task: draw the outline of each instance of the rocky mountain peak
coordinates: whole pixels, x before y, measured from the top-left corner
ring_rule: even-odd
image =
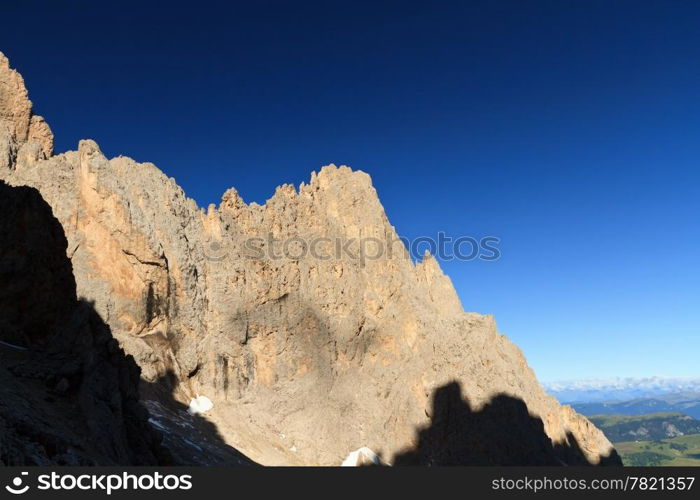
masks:
[[[9,167],[20,152],[21,147],[27,144],[27,150],[35,149],[34,154],[26,153],[28,158],[35,159],[39,156],[46,158],[52,155],[54,139],[51,131],[45,120],[40,116],[33,114],[32,107],[22,76],[10,67],[8,58],[0,51],[0,167]]]

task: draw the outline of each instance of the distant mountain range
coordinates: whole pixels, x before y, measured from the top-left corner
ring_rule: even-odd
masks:
[[[700,420],[681,413],[650,413],[642,415],[589,415],[591,422],[603,431],[608,439],[612,441],[626,466],[700,466]]]
[[[700,466],[700,378],[647,377],[637,378],[592,379],[543,384],[546,390],[564,403],[570,405],[578,412],[588,417],[613,442],[625,465],[634,466],[657,466],[661,465]]]
[[[641,399],[657,398],[658,396],[682,393],[700,393],[700,378],[679,378],[654,376],[656,377],[635,378],[587,379],[546,383],[542,384],[548,392],[556,397],[561,402],[576,407],[575,403],[620,402]],[[651,409],[648,411],[677,411],[675,410]]]
[[[614,443],[632,441],[652,441],[678,437],[686,435],[700,434],[700,421],[690,416],[678,413],[652,413],[644,415],[597,415],[589,418],[595,425],[603,431],[608,439]]]
[[[700,392],[683,392],[681,393],[667,394],[649,398],[639,398],[627,401],[618,401],[583,403],[572,403],[571,406],[577,411],[587,416],[598,415],[641,415],[662,412],[672,412],[685,414],[700,420]]]

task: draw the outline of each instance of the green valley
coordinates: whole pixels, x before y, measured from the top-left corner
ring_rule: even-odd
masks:
[[[621,442],[614,444],[625,466],[700,466],[700,434],[695,434],[668,439],[653,441]]]

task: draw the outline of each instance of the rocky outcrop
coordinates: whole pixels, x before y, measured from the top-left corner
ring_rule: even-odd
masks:
[[[50,130],[32,114],[20,77],[0,58],[0,120],[8,153],[0,175],[13,185],[31,185],[40,191],[65,229],[79,296],[89,299],[126,352],[135,357],[146,384],[164,380],[183,404],[200,394],[212,399],[215,408],[206,414],[229,443],[263,464],[340,464],[351,451],[366,447],[377,452],[385,463],[421,445],[421,430],[431,427],[434,397],[439,389],[457,381],[471,411],[479,411],[501,394],[517,400],[538,421],[550,445],[531,450],[531,463],[598,463],[613,452],[610,443],[589,421],[545,394],[518,348],[498,332],[492,317],[464,311],[451,283],[431,256],[414,265],[390,224],[367,174],[344,167],[326,166],[298,188],[282,185],[264,205],[246,204],[232,188],[224,194],[220,205],[201,209],[176,184],[153,165],[121,157],[106,159],[94,141],[81,141],[77,150],[50,156]],[[491,433],[508,433],[512,424],[506,419],[488,428]],[[505,453],[492,453],[490,463],[498,463]],[[481,446],[488,447],[489,437],[485,435]]]
[[[13,166],[22,146],[36,150],[29,156],[45,158],[49,157],[53,151],[53,135],[48,125],[43,118],[32,113],[32,104],[30,100],[22,78],[18,73],[9,69],[9,61],[0,51],[0,168],[9,168]]]

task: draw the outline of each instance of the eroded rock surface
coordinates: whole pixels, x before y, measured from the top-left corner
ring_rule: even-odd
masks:
[[[198,394],[212,399],[215,408],[207,414],[227,442],[262,464],[340,464],[351,451],[366,447],[377,452],[385,463],[419,446],[431,424],[434,394],[457,380],[472,411],[480,411],[498,394],[517,399],[541,425],[552,445],[518,450],[518,457],[532,456],[531,463],[596,463],[614,452],[603,434],[584,418],[545,394],[518,348],[499,332],[492,317],[464,311],[451,283],[433,257],[415,265],[406,254],[386,216],[368,174],[345,167],[326,166],[298,188],[282,185],[264,205],[246,204],[232,188],[224,194],[220,205],[201,210],[176,183],[153,165],[121,157],[106,159],[94,141],[81,141],[76,151],[53,155],[50,128],[33,114],[21,79],[0,56],[0,177],[12,184],[37,187],[64,226],[79,296],[90,300],[122,346],[140,365],[145,383],[167,380],[177,397],[185,404]],[[490,433],[509,433],[508,419],[489,427]],[[337,240],[348,247],[351,255],[334,256]],[[384,254],[378,255],[371,242],[384,242]],[[358,239],[369,243],[362,258]],[[323,258],[308,255],[311,244]],[[489,455],[497,463],[506,451]]]

